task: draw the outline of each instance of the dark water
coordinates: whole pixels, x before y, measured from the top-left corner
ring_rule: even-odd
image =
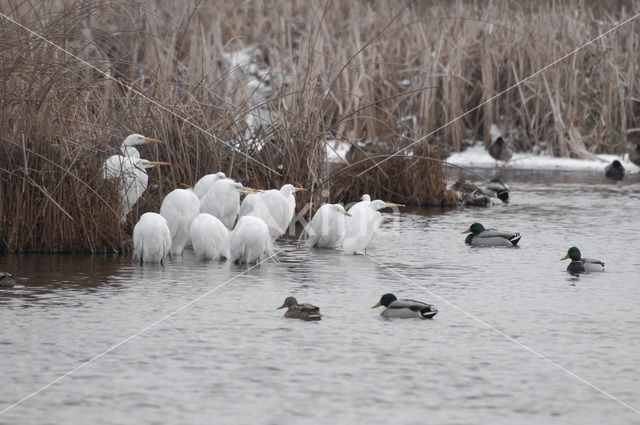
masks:
[[[327,423],[468,424],[553,424],[640,423],[640,415],[517,344],[523,344],[636,409],[640,409],[640,338],[639,227],[640,185],[631,177],[621,184],[607,183],[598,174],[548,173],[507,174],[512,190],[512,204],[483,209],[436,210],[406,209],[398,218],[386,213],[382,232],[368,258],[335,251],[296,249],[293,241],[283,241],[279,263],[266,263],[254,269],[218,263],[200,264],[189,250],[181,261],[170,260],[165,267],[136,265],[126,258],[96,256],[0,256],[0,269],[16,275],[18,287],[0,291],[0,411],[202,295],[199,300],[0,415],[1,424],[152,424],[179,423],[202,424],[260,423],[273,424]],[[433,303],[441,310],[434,321],[380,319],[379,311],[369,309],[385,291]],[[523,233],[519,249],[469,248],[460,233],[473,222]],[[606,273],[570,277],[565,271],[567,263],[558,261],[572,244],[606,263]],[[320,306],[325,319],[317,324],[285,319],[277,308],[288,294]],[[514,338],[515,343],[488,326]]]

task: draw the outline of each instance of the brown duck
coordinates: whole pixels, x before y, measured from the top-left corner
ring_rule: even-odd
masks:
[[[319,308],[310,304],[306,303],[299,304],[295,298],[290,296],[285,299],[285,300],[282,306],[277,309],[287,308],[288,310],[285,312],[284,317],[289,318],[295,318],[307,321],[314,321],[321,320],[322,315],[320,313]]]

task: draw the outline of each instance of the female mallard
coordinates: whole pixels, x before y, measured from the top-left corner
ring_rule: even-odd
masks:
[[[474,184],[466,182],[464,178],[460,178],[452,185],[450,189],[455,192],[461,206],[478,206],[485,207],[490,205],[491,203],[490,197]]]
[[[312,305],[307,303],[299,304],[295,298],[290,296],[285,299],[285,300],[282,306],[277,309],[287,308],[288,310],[285,312],[284,317],[289,318],[295,318],[307,321],[314,321],[321,320],[322,315],[321,315],[318,307]]]
[[[387,308],[380,314],[386,318],[417,318],[428,319],[432,318],[439,312],[435,306],[421,302],[412,300],[398,300],[395,295],[388,293],[381,297],[380,301],[371,308],[376,308],[380,306],[384,306]]]
[[[611,164],[607,165],[605,169],[605,176],[613,180],[622,180],[625,174],[625,170],[620,161],[614,160]]]
[[[507,232],[491,229],[485,229],[483,225],[479,223],[474,223],[467,229],[461,233],[472,233],[465,238],[465,243],[474,246],[508,246],[506,247],[516,246],[521,238],[521,234],[517,232]]]
[[[513,154],[512,150],[510,148],[506,142],[499,136],[495,141],[491,143],[488,150],[490,155],[497,161],[504,161],[506,166],[506,162],[510,160]]]
[[[0,288],[10,288],[14,286],[15,284],[15,280],[11,274],[4,272],[0,272]]]
[[[567,252],[567,254],[560,260],[571,259],[571,263],[567,266],[567,271],[571,273],[598,272],[604,271],[604,262],[599,260],[586,258],[582,258],[579,249],[576,247],[571,247]]]

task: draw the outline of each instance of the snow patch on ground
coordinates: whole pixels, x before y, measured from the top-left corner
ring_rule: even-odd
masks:
[[[554,170],[577,171],[599,171],[603,172],[606,166],[616,159],[620,161],[628,173],[636,173],[640,171],[640,168],[628,160],[628,155],[621,156],[608,154],[593,155],[593,159],[581,159],[554,157],[545,154],[521,153],[514,153],[512,159],[507,163],[506,168],[514,169],[533,170]],[[448,158],[447,162],[457,165],[464,166],[484,168],[495,168],[496,162],[489,154],[481,142],[461,152],[455,153]]]
[[[335,140],[326,140],[327,162],[332,163],[347,163],[346,157],[347,153],[351,147],[351,143],[343,141]]]

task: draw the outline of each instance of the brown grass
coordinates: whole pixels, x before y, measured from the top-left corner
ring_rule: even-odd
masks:
[[[373,164],[365,156],[388,154],[405,146],[629,16],[627,7],[604,11],[577,0],[562,7],[541,2],[525,7],[513,2],[417,2],[405,10],[405,2],[369,1],[264,1],[183,3],[166,0],[136,2],[50,0],[38,2],[0,0],[0,11],[110,74],[114,81],[4,19],[0,31],[0,251],[126,249],[132,224],[143,211],[157,210],[163,195],[177,187],[193,185],[201,175],[220,170],[250,186],[277,187],[287,181],[310,188],[315,204],[325,200],[320,190],[329,189],[331,201],[353,201],[366,191],[373,196],[404,203],[435,205],[450,204],[441,164],[420,159],[396,158],[360,177],[356,175]],[[434,137],[414,148],[414,154],[439,158],[465,147],[464,139],[488,139],[489,124],[497,123],[504,127],[518,149],[546,149],[557,155],[583,156],[588,152],[623,152],[632,137],[638,136],[638,24],[633,22],[484,107],[451,124]],[[144,158],[171,162],[172,166],[151,170],[148,192],[129,215],[129,225],[119,223],[114,186],[102,180],[98,169],[105,157],[117,152],[123,138],[134,131],[164,140],[164,145],[139,147]],[[257,63],[271,70],[263,90],[256,90],[240,69],[233,69],[223,55],[251,45],[259,45]],[[367,149],[353,148],[352,161],[365,160],[349,168],[328,167],[324,160],[326,140],[371,141]],[[241,152],[281,172],[281,177],[221,143],[231,143]],[[260,114],[270,120],[252,128],[246,124],[247,115]],[[138,95],[137,90],[163,107]]]

